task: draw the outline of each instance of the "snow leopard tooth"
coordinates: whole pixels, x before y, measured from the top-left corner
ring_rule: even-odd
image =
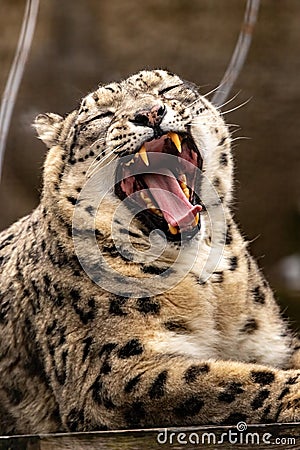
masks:
[[[150,200],[149,196],[142,190],[141,192],[140,190],[140,196],[142,199],[143,200],[146,202],[146,200]]]
[[[181,153],[182,152],[181,143],[180,139],[177,133],[171,132],[169,132],[168,135],[169,137],[172,141],[176,147],[179,153]]]
[[[163,215],[159,209],[158,209],[154,206],[150,206],[150,207],[149,209],[153,212],[160,217],[163,217]]]
[[[146,166],[149,166],[149,162],[146,149],[144,143],[138,153]]]
[[[185,194],[186,198],[189,199],[190,197],[190,192],[188,187],[182,189],[184,194]]]
[[[183,181],[180,181],[180,185],[183,192],[187,198],[188,200],[190,196],[190,191],[188,187],[187,188],[187,184]]]
[[[175,235],[178,234],[178,230],[177,228],[172,226],[172,225],[168,223],[168,227],[171,234]]]
[[[193,226],[197,226],[199,222],[199,213],[197,213],[195,217],[193,222]]]

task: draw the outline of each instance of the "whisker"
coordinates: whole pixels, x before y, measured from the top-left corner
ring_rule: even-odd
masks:
[[[236,137],[232,139],[231,138],[231,143],[232,143],[239,140],[252,140],[251,137],[243,136],[238,136],[240,137]]]
[[[90,146],[89,150],[93,149],[94,147],[104,142],[104,138],[101,138],[96,141]],[[97,158],[102,154],[103,150],[101,150],[91,164],[92,167],[95,163],[99,162],[98,161]]]
[[[203,98],[204,97],[206,98],[207,97],[213,93],[219,90],[224,83],[225,82],[218,84],[215,88],[205,94],[203,94]]]
[[[95,160],[97,164],[101,162],[103,162],[107,160],[114,152],[114,150],[112,150],[107,153],[105,153],[105,150],[102,150],[98,155]]]
[[[201,98],[198,98],[194,100],[188,105],[188,109],[189,108],[193,106],[198,102],[201,103]]]
[[[240,89],[237,93],[228,100],[222,104],[218,106],[217,105],[217,109],[221,109],[222,108],[226,105],[233,101],[234,100],[240,95],[241,91]]]
[[[240,128],[236,128],[235,130],[230,131],[230,136],[231,136],[240,131],[241,129],[241,127],[238,127]]]
[[[111,155],[114,154],[114,153],[117,148],[113,148],[115,149],[111,149],[108,153],[103,153],[107,151],[105,150],[100,153],[103,155],[98,161],[100,163],[101,161],[101,163],[105,162],[108,158],[110,158]]]
[[[98,166],[102,166],[107,164],[115,159],[119,155],[112,153],[114,152],[110,152],[105,158],[106,159],[101,159],[99,162]]]
[[[96,156],[93,160],[90,166],[90,167],[94,167],[92,166],[99,164],[100,160],[101,162],[104,157],[105,159],[105,157],[104,155],[102,159],[101,156],[102,155],[103,155],[104,150],[102,149]]]
[[[224,115],[232,112],[244,106],[249,103],[252,99],[252,97],[250,97],[250,98],[246,100],[246,101],[235,107],[231,109],[226,111],[222,111],[222,115]]]
[[[101,159],[99,162],[100,163],[91,169],[93,170],[88,170],[87,177],[90,178],[96,174],[98,170],[100,170],[102,166],[103,168],[103,163]],[[112,162],[119,156],[116,154],[114,154],[110,161],[108,162]]]
[[[97,159],[103,151],[103,149],[99,154],[94,160],[89,168],[87,172],[87,176],[90,177],[94,175],[96,171],[100,169],[104,164],[106,164],[108,159],[110,159],[109,163],[110,162],[114,161],[119,155],[114,152],[123,146],[121,145],[118,146],[109,151],[109,153],[104,156],[100,159]]]
[[[227,127],[232,128],[230,127],[235,128],[240,128],[240,124],[226,123]]]
[[[113,151],[109,152],[109,154],[102,158],[100,158],[100,157],[103,152],[103,150],[101,150],[101,151],[94,159],[89,168],[87,172],[87,175],[89,175],[89,172],[93,170],[94,168],[98,167],[103,160],[105,157],[105,159],[113,153]]]
[[[240,89],[232,98],[231,98],[227,101],[221,105],[217,106],[217,109],[220,109],[226,105],[231,102],[240,95],[241,91]],[[204,97],[206,97],[205,98],[217,90],[223,85],[221,84],[215,88],[207,93],[201,96]],[[197,98],[190,104],[187,106],[190,107],[192,106],[199,101],[201,102],[201,98]]]

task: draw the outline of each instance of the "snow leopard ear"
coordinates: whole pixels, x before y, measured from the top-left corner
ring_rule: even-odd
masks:
[[[47,113],[45,114],[41,114],[36,117],[33,126],[36,130],[39,138],[46,144],[48,148],[50,148],[55,145],[59,144],[59,138],[62,127],[64,122],[64,118],[59,115],[51,113]]]

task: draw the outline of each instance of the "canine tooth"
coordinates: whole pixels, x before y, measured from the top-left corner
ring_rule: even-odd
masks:
[[[175,235],[178,234],[178,230],[177,228],[172,226],[172,225],[168,223],[168,227],[171,234]]]
[[[180,182],[181,182],[186,184],[187,180],[186,175],[182,173],[182,174],[179,175],[179,178]]]
[[[179,153],[181,153],[182,149],[181,148],[181,142],[179,137],[177,133],[171,132],[169,132],[168,135],[172,141],[175,145]]]
[[[143,161],[146,166],[149,166],[149,162],[146,149],[145,146],[146,145],[143,145],[140,150],[139,152],[138,152],[141,157]]]

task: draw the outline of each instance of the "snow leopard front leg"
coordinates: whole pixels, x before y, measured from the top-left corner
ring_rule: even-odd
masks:
[[[107,343],[101,348],[101,364],[98,368],[97,373],[84,375],[89,382],[89,389],[82,390],[80,395],[73,396],[72,403],[66,401],[70,394],[60,397],[64,412],[63,419],[66,429],[72,431],[119,428],[135,428],[159,426],[186,426],[204,424],[235,424],[241,421],[249,423],[291,422],[300,420],[300,371],[290,370],[284,371],[265,366],[228,361],[204,361],[173,354],[149,354],[138,339],[132,339],[120,347]],[[76,406],[73,402],[76,396]]]

